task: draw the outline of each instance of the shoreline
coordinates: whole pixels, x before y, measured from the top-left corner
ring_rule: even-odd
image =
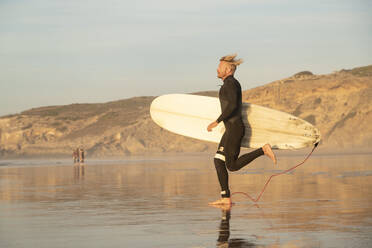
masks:
[[[158,160],[177,160],[186,158],[191,160],[198,159],[210,159],[214,156],[214,151],[210,151],[206,152],[181,152],[159,153],[149,153],[118,156],[89,157],[85,158],[87,162],[96,161],[94,162],[111,161],[115,162],[120,161],[124,161],[131,162],[129,161]],[[345,148],[339,149],[324,147],[326,148],[318,147],[311,156],[342,156],[365,155],[372,155],[372,149],[370,148],[363,149],[357,148]],[[68,161],[72,160],[68,154],[59,154],[51,155],[39,154],[37,155],[13,156],[8,156],[0,157],[0,161],[21,161],[25,160],[32,161],[56,161],[54,160]],[[278,157],[298,157],[307,155],[311,151],[311,147],[298,150],[273,150]],[[240,155],[253,150],[252,149],[242,148],[240,154]]]

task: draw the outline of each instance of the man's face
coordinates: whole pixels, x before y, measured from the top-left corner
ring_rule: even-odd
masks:
[[[218,68],[217,69],[217,77],[222,79],[226,77],[227,75],[231,74],[231,70],[227,63],[223,61],[222,60],[219,64]]]
[[[218,68],[217,69],[217,77],[222,79],[225,75],[226,73],[226,68],[223,62],[221,61],[219,64]]]

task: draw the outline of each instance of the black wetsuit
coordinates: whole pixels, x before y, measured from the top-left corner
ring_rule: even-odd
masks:
[[[245,134],[245,127],[242,118],[241,109],[242,111],[242,95],[240,83],[231,75],[224,79],[224,83],[219,92],[219,98],[221,106],[221,115],[218,117],[217,122],[223,121],[225,125],[225,132],[222,137],[216,154],[214,160],[215,165],[218,177],[221,187],[221,197],[230,197],[230,193],[228,183],[228,174],[227,169],[231,171],[236,171],[242,168],[256,158],[264,154],[262,147],[252,152],[245,154],[238,158],[240,151],[241,141]]]

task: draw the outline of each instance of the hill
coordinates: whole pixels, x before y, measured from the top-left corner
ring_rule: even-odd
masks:
[[[149,106],[154,97],[148,96],[96,104],[74,104],[62,106],[51,106],[32,109],[13,115],[0,117],[0,157],[70,155],[74,147],[83,146],[86,150],[89,157],[102,157],[170,153],[215,151],[216,144],[198,141],[173,134],[162,129],[152,122],[149,113]],[[300,72],[288,78],[283,79],[252,89],[243,92],[243,100],[287,112],[309,121],[318,127],[323,137],[322,147],[333,147],[345,149],[364,149],[372,147],[372,88],[372,66],[366,66],[337,72],[325,75],[315,75],[308,71]],[[194,93],[202,95],[217,96],[216,91]]]
[[[304,72],[298,73],[289,78],[273,82],[264,86],[258,87],[244,92],[243,100],[287,112],[306,120],[318,127],[322,135],[322,145],[326,147],[363,149],[372,146],[372,125],[370,124],[372,120],[372,66],[356,68],[352,70],[343,70],[331,74],[323,75],[314,75],[310,72]]]

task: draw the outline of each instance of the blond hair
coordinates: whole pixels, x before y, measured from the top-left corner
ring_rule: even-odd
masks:
[[[221,62],[225,62],[230,68],[234,73],[238,65],[241,65],[239,64],[243,63],[243,59],[235,59],[237,55],[238,54],[231,54],[233,55],[229,55],[221,57],[220,60]]]

